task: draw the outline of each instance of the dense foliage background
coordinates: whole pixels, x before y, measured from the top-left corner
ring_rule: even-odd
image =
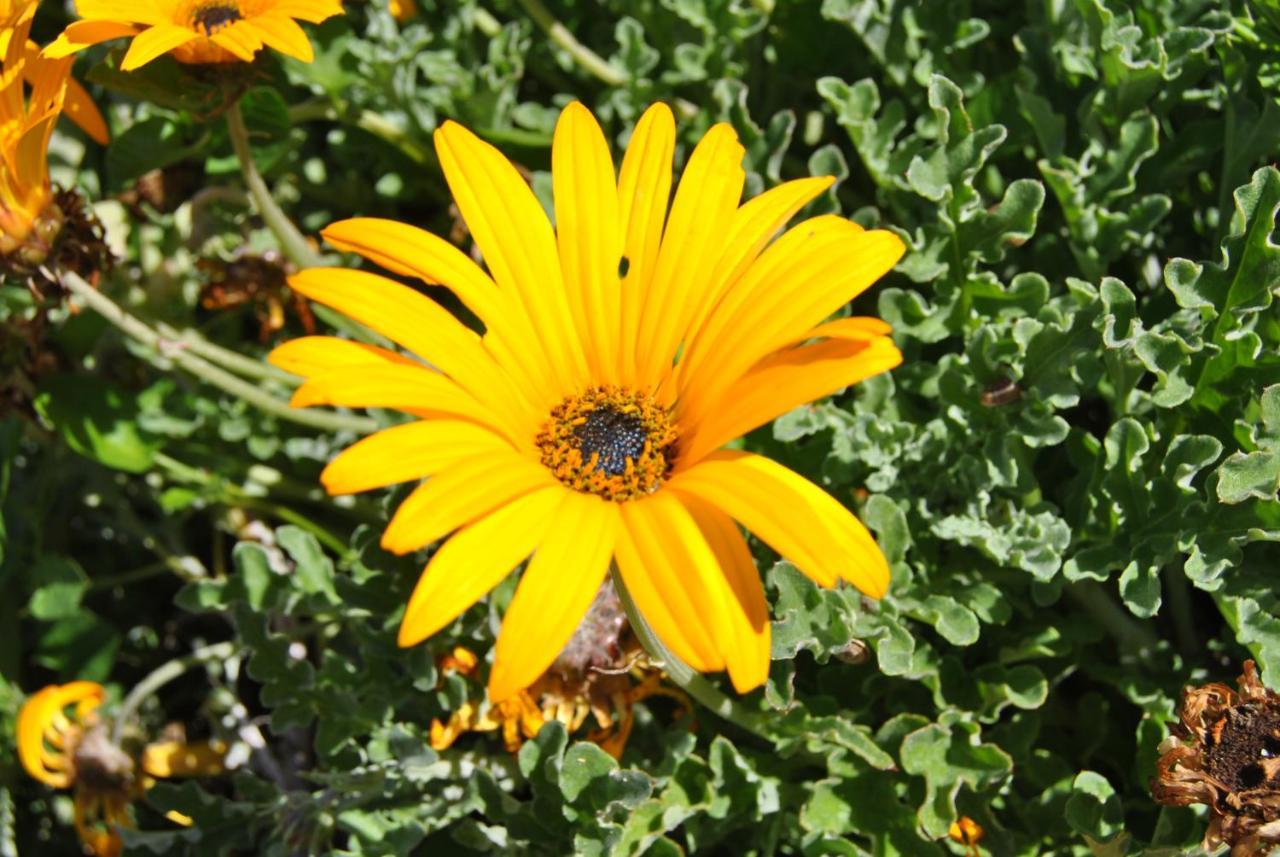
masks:
[[[494,736],[469,736],[441,755],[426,748],[427,724],[461,704],[463,680],[439,682],[433,657],[460,643],[486,653],[505,590],[422,647],[402,653],[393,642],[398,613],[424,558],[395,559],[376,548],[387,496],[334,503],[315,484],[324,461],[355,436],[294,424],[203,384],[173,367],[171,353],[131,343],[91,311],[55,310],[33,353],[12,334],[36,302],[22,283],[0,285],[0,399],[9,408],[0,430],[0,854],[78,854],[66,798],[26,780],[12,757],[12,721],[23,695],[55,680],[98,679],[122,694],[155,667],[211,641],[235,640],[239,654],[172,683],[142,711],[151,730],[177,719],[194,735],[265,736],[268,751],[224,778],[153,789],[129,854],[469,854],[963,854],[945,835],[959,813],[982,823],[984,851],[997,855],[1183,853],[1203,834],[1203,815],[1154,805],[1146,785],[1184,684],[1233,679],[1251,655],[1273,686],[1280,671],[1275,565],[1280,524],[1280,322],[1271,298],[1280,281],[1280,251],[1272,240],[1280,194],[1275,13],[1264,3],[1182,0],[969,0],[548,0],[547,16],[513,0],[419,0],[418,15],[400,25],[377,3],[311,30],[318,58],[309,66],[265,56],[248,72],[245,108],[259,166],[305,232],[354,213],[395,217],[462,240],[429,140],[436,123],[457,118],[524,165],[549,203],[549,142],[558,107],[577,97],[594,110],[619,146],[647,103],[666,99],[681,117],[682,152],[715,120],[732,121],[747,146],[751,194],[781,179],[828,172],[841,180],[815,207],[899,230],[911,248],[898,269],[854,308],[892,322],[905,365],[829,401],[791,413],[746,441],[823,484],[867,520],[894,565],[891,595],[876,605],[849,589],[822,591],[760,547],[775,619],[772,680],[744,703],[768,715],[776,741],[763,741],[703,711],[681,718],[666,700],[645,708],[620,764],[551,724],[513,758]],[[128,77],[111,70],[121,51],[98,48],[76,66],[110,114],[114,141],[100,149],[66,125],[55,141],[56,178],[93,198],[120,261],[99,287],[155,326],[187,329],[252,358],[302,328],[287,299],[285,329],[265,333],[253,310],[201,306],[214,263],[275,246],[246,200],[222,121],[207,121],[211,95],[198,74],[164,59]],[[283,401],[289,384],[269,373],[252,383]],[[567,32],[607,63],[565,50]],[[169,808],[195,819],[187,830],[161,820]]]

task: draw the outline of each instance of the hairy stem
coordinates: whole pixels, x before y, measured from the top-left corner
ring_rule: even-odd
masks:
[[[178,329],[161,322],[156,324],[157,331],[167,340],[181,344],[193,353],[225,368],[250,378],[275,381],[292,386],[296,386],[302,381],[299,377],[277,368],[266,362],[250,358],[211,342],[190,329]]]
[[[627,83],[628,76],[577,40],[573,33],[552,14],[540,0],[517,0],[534,21],[543,29],[554,43],[571,55],[579,65],[603,82],[612,86],[621,86]]]
[[[74,272],[62,271],[60,277],[62,285],[126,334],[155,353],[152,364],[161,365],[161,356],[204,381],[273,415],[299,424],[330,431],[351,431],[362,435],[377,430],[377,422],[366,417],[297,409],[292,408],[289,403],[266,392],[259,387],[202,358],[179,343],[169,342],[149,326],[129,313]]]
[[[202,647],[189,654],[166,662],[136,684],[122,702],[116,714],[113,730],[113,742],[120,743],[125,724],[131,720],[141,705],[162,687],[193,668],[209,662],[225,660],[236,652],[237,644],[231,640]]]
[[[668,679],[695,700],[716,715],[761,738],[772,741],[759,715],[748,710],[737,701],[727,696],[668,649],[652,630],[634,603],[615,564],[610,572],[613,585],[623,606],[632,629],[645,651],[655,663],[660,663]]]
[[[238,101],[228,109],[226,116],[229,135],[247,188],[261,216],[268,227],[275,235],[287,257],[298,266],[303,268],[319,266],[323,262],[301,233],[275,201],[253,161],[248,132]]]

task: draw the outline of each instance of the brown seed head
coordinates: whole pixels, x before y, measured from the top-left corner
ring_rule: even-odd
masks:
[[[1259,680],[1254,662],[1246,661],[1236,690],[1218,683],[1186,689],[1173,738],[1161,746],[1162,753],[1149,787],[1158,803],[1181,806],[1205,803],[1211,810],[1210,824],[1204,838],[1204,848],[1211,851],[1224,844],[1231,846],[1231,857],[1246,857],[1264,854],[1280,843],[1280,695],[1268,690]]]

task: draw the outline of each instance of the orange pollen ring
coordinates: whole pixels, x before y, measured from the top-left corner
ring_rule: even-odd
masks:
[[[190,14],[190,25],[192,29],[206,36],[211,36],[243,18],[238,3],[225,0],[209,0],[209,2],[199,2]]]
[[[669,473],[675,457],[676,431],[667,411],[646,394],[610,385],[590,388],[581,394],[568,397],[554,408],[536,438],[542,462],[562,482],[577,491],[595,494],[607,500],[619,502],[638,498],[654,492]]]

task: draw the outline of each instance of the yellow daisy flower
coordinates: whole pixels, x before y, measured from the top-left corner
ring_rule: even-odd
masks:
[[[82,20],[71,23],[57,40],[45,49],[47,57],[65,57],[93,44],[117,38],[134,37],[120,67],[124,71],[134,70],[167,53],[182,63],[204,64],[253,61],[255,54],[265,46],[305,62],[311,62],[314,56],[312,45],[295,19],[316,23],[342,13],[340,0],[76,0],[76,10]]]
[[[428,477],[399,507],[381,538],[385,549],[403,555],[453,534],[433,555],[406,607],[399,643],[412,646],[448,624],[532,553],[498,635],[489,685],[490,700],[497,705],[538,679],[569,640],[613,563],[646,621],[672,652],[699,671],[725,670],[740,693],[763,684],[769,668],[769,620],[762,584],[739,523],[826,587],[845,579],[873,598],[885,594],[888,565],[868,531],[844,506],[812,483],[768,458],[722,447],[786,411],[893,367],[902,360],[883,321],[865,318],[826,320],[891,268],[905,251],[899,237],[830,215],[808,219],[774,237],[797,212],[831,185],[829,176],[787,182],[741,205],[744,149],[728,124],[714,125],[692,152],[668,210],[675,135],[673,113],[662,103],[649,108],[635,129],[617,174],[601,127],[586,108],[574,102],[560,114],[551,151],[556,229],[514,165],[458,123],[447,122],[434,136],[442,170],[489,273],[448,242],[410,225],[366,217],[335,223],[323,235],[337,248],[355,251],[394,273],[449,287],[486,328],[478,335],[416,290],[372,273],[338,268],[309,269],[290,279],[295,291],[358,320],[422,359],[331,337],[307,337],[285,344],[271,354],[275,365],[305,377],[293,404],[396,408],[420,418],[364,438],[332,460],[321,476],[330,494],[346,494]]]
[[[117,828],[132,825],[129,808],[157,779],[222,773],[225,748],[217,743],[190,745],[177,741],[151,742],[135,757],[112,740],[108,723],[99,718],[97,711],[105,696],[102,686],[91,681],[77,681],[62,685],[49,686],[32,695],[21,708],[16,725],[18,757],[29,776],[55,789],[74,789],[74,824],[85,849],[97,857],[118,857],[123,847]],[[190,820],[171,812],[168,816],[177,823],[190,824]]]
[[[51,207],[52,193],[47,164],[47,148],[54,125],[63,108],[70,69],[70,60],[49,60],[27,49],[35,2],[0,4],[0,42],[3,46],[3,70],[0,74],[0,256],[8,255],[23,245],[32,234],[43,244],[51,243],[61,225],[61,217]]]
[[[105,121],[86,90],[73,79],[68,79],[63,108],[63,113],[83,130],[94,141],[104,145],[108,142],[109,137]],[[23,22],[29,24],[39,0],[0,0],[0,55],[5,55],[13,31]],[[24,39],[24,63],[25,79],[28,85],[35,86],[33,71],[39,67],[39,46],[31,39]]]

